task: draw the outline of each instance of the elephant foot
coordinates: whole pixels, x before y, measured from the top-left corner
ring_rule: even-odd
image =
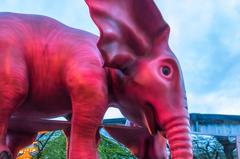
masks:
[[[0,159],[13,159],[11,153],[6,151],[4,151],[0,153]]]
[[[13,157],[8,147],[4,145],[0,145],[0,159],[13,159]]]

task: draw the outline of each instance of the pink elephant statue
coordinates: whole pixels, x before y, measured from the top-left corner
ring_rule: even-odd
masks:
[[[177,60],[168,44],[168,40],[170,29],[152,0],[86,0],[92,18],[100,31],[100,37],[87,32],[67,26],[51,18],[43,16],[0,12],[0,143],[0,159],[11,158],[11,153],[7,144],[7,135],[9,119],[14,116],[19,119],[26,118],[30,120],[38,120],[60,116],[72,113],[69,147],[69,159],[98,159],[96,137],[100,123],[109,105],[116,103],[123,114],[131,121],[147,129],[150,134],[156,134],[160,131],[164,131],[169,142],[172,159],[189,159],[193,158],[189,124],[189,117],[187,107],[187,101],[181,69]]]

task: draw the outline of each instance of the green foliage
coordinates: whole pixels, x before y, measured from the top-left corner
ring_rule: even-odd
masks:
[[[134,155],[132,155],[130,151],[127,148],[113,140],[106,137],[102,135],[101,138],[100,144],[98,148],[99,154],[101,159],[135,159]]]
[[[192,135],[193,146],[194,158],[195,159],[224,159],[226,158],[224,153],[223,150],[223,146],[217,141],[215,137],[211,136],[197,135]]]
[[[38,159],[65,159],[66,157],[66,140],[64,135],[61,131],[57,131],[51,138],[47,143],[43,150],[39,153],[39,155],[34,158]],[[43,143],[46,142],[47,139],[50,134],[51,133],[47,133],[40,141]],[[41,148],[40,144],[39,147]]]
[[[100,158],[103,159],[135,159],[135,158],[130,152],[127,148],[122,145],[118,143],[114,140],[101,135],[100,145],[99,145],[98,149]],[[34,157],[36,159],[65,159],[66,157],[66,140],[64,135],[61,131],[57,131],[51,138],[47,143],[43,150],[43,151],[40,152],[38,156]],[[52,132],[48,133],[42,138],[41,138],[40,142],[44,143],[47,139],[51,133]],[[41,146],[39,143],[39,147],[41,148]]]

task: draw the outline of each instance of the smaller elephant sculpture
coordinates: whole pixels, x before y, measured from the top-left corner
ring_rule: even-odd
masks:
[[[187,101],[181,69],[178,61],[168,44],[168,40],[170,29],[169,25],[165,22],[155,3],[151,0],[86,0],[92,18],[101,33],[99,37],[90,33],[69,27],[51,18],[43,16],[0,12],[0,134],[0,156],[12,156],[6,142],[9,122],[10,118],[15,117],[19,119],[26,117],[32,120],[39,121],[43,119],[72,114],[68,159],[94,159],[98,159],[96,142],[99,127],[106,111],[110,105],[115,105],[130,120],[138,125],[147,129],[151,135],[157,134],[163,130],[169,142],[172,159],[189,159],[193,158],[189,124],[189,117],[187,107]],[[14,132],[9,132],[10,138]]]
[[[103,128],[115,139],[127,147],[128,147],[131,152],[139,159],[168,159],[168,156],[166,150],[166,140],[161,133],[159,133],[153,136],[149,134],[148,130],[142,127],[125,126],[113,125],[105,125]]]
[[[16,158],[19,151],[21,149],[27,146],[32,144],[35,140],[39,131],[43,131],[47,130],[48,131],[52,131],[60,129],[64,130],[65,136],[66,134],[67,143],[68,143],[70,129],[71,125],[70,121],[59,121],[53,120],[41,119],[35,120],[37,119],[21,118],[11,118],[9,122],[9,126],[6,139],[6,143],[12,154],[10,155],[14,158]],[[7,155],[5,154],[7,159],[8,159]]]

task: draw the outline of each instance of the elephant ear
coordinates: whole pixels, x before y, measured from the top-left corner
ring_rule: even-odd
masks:
[[[103,57],[105,62],[105,66],[123,69],[134,62],[137,58],[142,57],[151,56],[151,50],[153,43],[156,38],[161,40],[161,44],[167,44],[168,40],[169,30],[169,26],[164,20],[161,14],[156,6],[152,0],[89,0],[85,0],[89,8],[91,17],[99,29],[100,31],[100,37],[97,45]]]

